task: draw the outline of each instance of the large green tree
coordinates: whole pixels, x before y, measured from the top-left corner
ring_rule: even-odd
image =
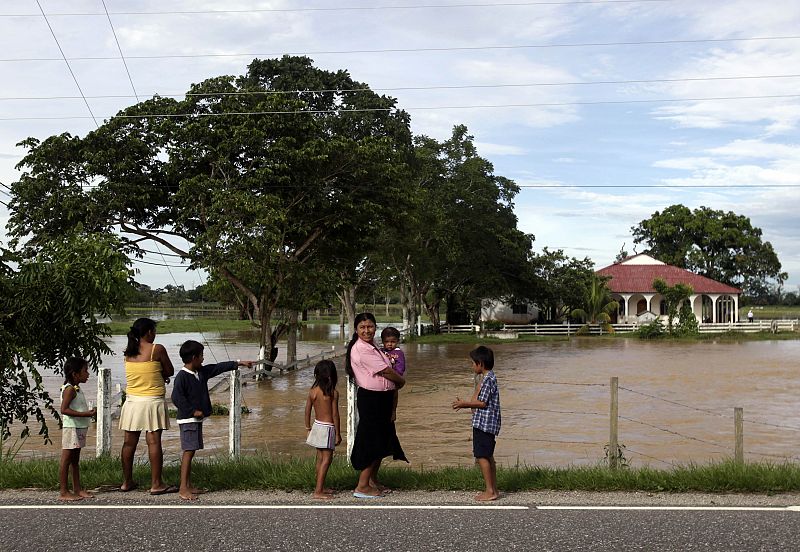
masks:
[[[155,97],[124,110],[84,138],[63,135],[22,142],[30,150],[21,163],[22,177],[11,188],[16,200],[9,228],[17,237],[30,233],[33,240],[49,240],[81,222],[97,232],[121,232],[125,253],[138,255],[143,244],[154,243],[191,261],[191,267],[207,269],[214,278],[227,281],[249,305],[244,310],[261,329],[262,355],[270,349],[271,318],[278,308],[290,313],[335,281],[335,266],[352,251],[365,246],[372,234],[383,226],[400,192],[397,183],[403,174],[410,138],[408,115],[396,108],[394,99],[376,94],[344,72],[317,69],[307,57],[254,60],[245,75],[214,77],[192,86],[183,100]]]
[[[653,256],[666,263],[684,268],[713,279],[743,289],[746,295],[756,296],[769,287],[769,280],[785,281],[787,274],[781,271],[781,264],[770,242],[762,240],[762,229],[753,226],[747,217],[729,212],[702,207],[692,210],[678,203],[656,213],[632,228],[635,243],[644,243]]]
[[[65,359],[73,355],[86,358],[94,370],[100,363],[101,355],[111,353],[101,337],[108,335],[107,326],[99,321],[120,308],[128,292],[130,274],[125,256],[117,252],[119,244],[112,236],[82,233],[78,227],[79,232],[63,235],[57,240],[11,249],[0,248],[0,393],[0,438],[5,439],[11,435],[12,427],[20,429],[23,437],[29,433],[29,419],[34,418],[40,426],[39,433],[48,441],[47,412],[58,419],[52,398],[43,385],[43,376],[53,372],[61,374]]]
[[[557,321],[570,314],[573,310],[582,306],[594,274],[593,268],[594,264],[588,257],[581,259],[569,257],[560,249],[552,251],[545,247],[541,253],[533,255],[530,263],[531,277],[531,284],[530,299],[536,303],[546,320]]]
[[[401,276],[406,305],[413,311],[414,304],[421,304],[438,332],[440,310],[442,303],[468,305],[473,312],[479,309],[481,299],[520,295],[526,284],[527,267],[532,237],[518,230],[512,202],[520,188],[511,180],[495,174],[492,164],[478,154],[473,138],[462,124],[453,128],[452,136],[443,142],[424,136],[415,137],[412,171],[403,201],[397,205],[398,225],[382,239],[384,246],[379,253]]]

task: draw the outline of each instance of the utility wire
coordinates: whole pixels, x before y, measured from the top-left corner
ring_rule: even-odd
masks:
[[[126,59],[184,59],[207,58],[259,57],[271,57],[289,55],[300,56],[364,54],[404,53],[471,51],[499,51],[533,49],[570,48],[657,45],[692,44],[765,41],[792,40],[800,39],[800,35],[704,39],[680,39],[664,40],[597,42],[540,44],[473,46],[369,49],[270,52],[242,53],[208,53],[186,54],[136,55],[128,55]],[[37,58],[0,58],[0,62],[23,62],[60,61],[60,58],[35,57]],[[115,60],[119,58],[107,56],[78,56],[68,58],[74,61],[92,61]]]
[[[135,97],[137,102],[140,101],[134,84],[118,38],[106,5],[105,0],[101,0],[110,27],[116,44],[129,81]]]
[[[690,102],[768,99],[794,99],[800,97],[800,94],[777,95],[727,96],[698,98],[671,98],[632,100],[616,100],[532,103],[516,104],[462,105],[438,106],[418,106],[399,108],[395,107],[385,108],[365,108],[343,109],[246,111],[217,113],[170,113],[126,115],[109,115],[104,118],[129,119],[172,118],[188,118],[267,115],[293,115],[308,114],[315,115],[353,113],[386,112],[399,111],[425,111],[471,109],[493,109],[543,107],[558,107],[604,105],[617,105]],[[26,117],[0,117],[0,121],[45,120],[76,120],[90,118],[86,116],[28,116]]]
[[[170,268],[187,268],[187,265],[178,265],[170,264],[160,263],[149,261],[143,259],[131,258],[130,260],[135,263],[139,263],[144,264],[155,266]]]
[[[202,329],[200,325],[199,321],[195,320],[197,324],[198,332],[201,336],[203,340],[206,344],[209,351],[215,363],[218,361],[212,347],[211,347],[210,343],[203,333]],[[167,264],[166,259],[162,256],[163,261],[164,265],[167,269],[169,274],[176,286],[176,288],[180,286],[177,281],[171,269],[170,265]],[[154,245],[159,253],[162,251],[158,242],[154,240]],[[227,356],[227,347],[225,347],[226,353]],[[223,346],[225,346],[224,341],[223,342]]]
[[[168,94],[152,93],[153,97],[171,98],[257,96],[262,95],[280,95],[342,93],[379,92],[453,90],[543,87],[597,85],[622,84],[648,84],[694,82],[742,80],[800,78],[800,74],[784,74],[779,75],[730,76],[712,77],[694,77],[667,79],[643,79],[588,81],[570,81],[558,82],[487,84],[473,85],[448,85],[414,86],[338,89],[272,90],[247,90],[231,92],[183,93],[172,93]],[[33,96],[29,97],[0,97],[0,101],[40,101],[81,99],[81,96]],[[135,98],[139,100],[138,95],[116,94],[114,95],[99,95],[85,96],[90,99],[122,99]]]
[[[208,15],[231,14],[280,13],[307,12],[367,11],[404,10],[470,8],[487,7],[491,8],[510,7],[576,5],[655,3],[671,2],[673,0],[580,0],[550,1],[540,0],[527,2],[473,3],[439,4],[356,6],[313,7],[305,8],[262,8],[240,9],[200,10],[129,11],[110,12],[114,15]],[[64,12],[51,14],[53,16],[98,16],[104,14],[96,12]],[[0,17],[33,17],[33,14],[2,14]]]
[[[37,5],[40,9],[41,15],[44,19],[58,48],[63,60],[65,63],[81,95],[95,125],[99,128],[99,124],[89,104],[73,70],[63,50],[51,25],[43,9],[39,0],[36,0]]]

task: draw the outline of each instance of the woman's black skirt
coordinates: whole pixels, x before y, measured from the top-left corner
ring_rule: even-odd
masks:
[[[359,420],[351,456],[351,464],[357,470],[363,470],[376,461],[390,455],[396,460],[408,461],[403,451],[396,433],[395,424],[391,420],[393,404],[393,391],[374,391],[358,388],[357,393],[357,404]]]

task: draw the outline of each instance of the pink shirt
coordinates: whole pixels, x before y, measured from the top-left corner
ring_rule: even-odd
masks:
[[[391,368],[391,364],[388,358],[373,345],[359,338],[352,347],[351,352],[351,363],[357,385],[362,388],[374,391],[385,391],[397,389],[395,383],[378,374],[385,369]]]

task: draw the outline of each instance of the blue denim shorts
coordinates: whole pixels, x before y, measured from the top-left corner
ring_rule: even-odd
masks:
[[[203,422],[191,422],[179,424],[180,432],[181,449],[184,451],[194,451],[204,449],[203,438]]]

